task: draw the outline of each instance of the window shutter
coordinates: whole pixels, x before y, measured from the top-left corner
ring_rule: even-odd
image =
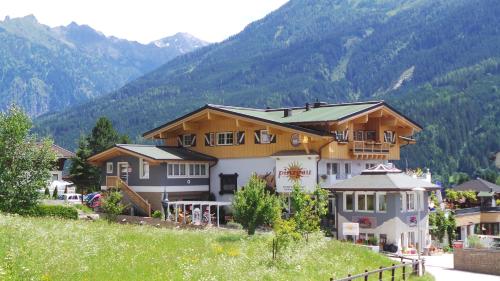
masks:
[[[255,144],[260,144],[260,130],[256,130],[254,133],[254,136]]]
[[[343,141],[348,141],[348,138],[349,134],[348,136],[349,131],[347,128],[344,132]]]
[[[392,140],[391,141],[393,144],[396,143],[396,133],[394,130],[392,133]]]
[[[206,133],[204,136],[205,144],[205,146],[210,146],[211,142],[210,141],[210,133]]]
[[[191,136],[192,140],[191,141],[191,145],[192,147],[196,146],[196,134],[192,134]]]
[[[271,135],[270,143],[276,143],[276,135],[274,134],[275,135]]]
[[[177,138],[178,146],[182,147],[183,145],[182,139],[182,135],[178,135]]]
[[[245,144],[245,133],[244,131],[241,131],[237,132],[237,144]]]

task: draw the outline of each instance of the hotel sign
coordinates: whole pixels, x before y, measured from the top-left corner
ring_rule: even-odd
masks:
[[[343,236],[349,235],[358,236],[359,236],[359,224],[357,223],[343,223],[342,226],[342,232]]]
[[[314,191],[316,184],[317,171],[316,170],[317,155],[301,155],[299,156],[281,156],[276,159],[276,186],[277,192],[284,192],[286,193],[291,192],[294,184],[299,183],[305,191],[310,192]]]

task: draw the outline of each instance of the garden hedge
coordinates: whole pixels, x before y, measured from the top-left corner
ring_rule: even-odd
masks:
[[[32,215],[34,216],[41,217],[45,217],[47,216],[64,218],[69,219],[78,219],[78,212],[76,208],[70,206],[52,205],[38,205],[34,210]]]

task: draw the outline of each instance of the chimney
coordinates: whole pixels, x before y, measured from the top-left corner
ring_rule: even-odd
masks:
[[[310,110],[310,105],[311,104],[307,103],[305,105],[305,110],[308,111]]]
[[[287,109],[284,109],[284,117],[288,117],[292,116],[293,110],[289,108],[285,108]]]

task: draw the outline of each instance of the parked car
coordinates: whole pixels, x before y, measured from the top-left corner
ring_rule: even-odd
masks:
[[[83,198],[81,194],[71,193],[66,193],[68,194],[63,194],[63,200],[68,203],[75,204],[81,204]]]
[[[98,194],[100,193],[98,192],[94,192],[86,195],[84,195],[84,200],[87,204]]]
[[[89,207],[94,209],[100,207],[101,205],[101,195],[102,194],[98,193],[90,199],[87,203],[87,204]]]

